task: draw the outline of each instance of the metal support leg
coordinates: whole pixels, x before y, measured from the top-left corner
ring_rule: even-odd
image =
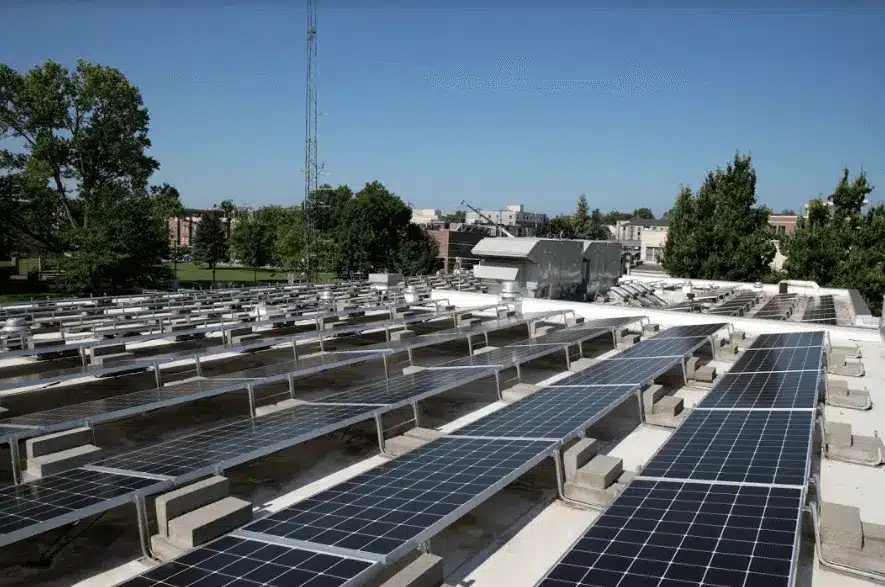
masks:
[[[80,353],[82,365],[83,367],[87,367],[88,365],[87,354],[86,348],[84,347],[80,347]],[[24,349],[24,344],[23,347]]]
[[[325,352],[325,347],[324,338],[323,334],[319,334],[319,343],[321,352]]]
[[[425,540],[427,541],[423,541],[418,544],[418,550],[425,554],[432,554],[431,549],[430,540]]]
[[[294,375],[290,374],[287,377],[289,388],[289,389],[290,396],[293,400],[295,396],[295,380]]]
[[[683,375],[684,385],[687,386],[689,385],[689,378],[688,380],[686,365],[685,360],[682,360],[680,364],[682,371]]]
[[[517,373],[517,377],[518,381],[522,382],[521,375],[521,366],[517,363],[515,366]]]
[[[558,448],[553,451],[553,455],[555,467],[555,473],[557,490],[560,497],[564,497],[564,489],[563,485],[564,469],[562,461],[562,454]]]
[[[196,372],[198,377],[202,377],[202,368],[200,360],[199,355],[194,355],[195,366]]]
[[[155,377],[155,382],[157,389],[163,386],[159,363],[154,361],[153,365],[153,369]]]
[[[579,358],[584,358],[583,351],[583,341],[578,341],[577,346],[578,346],[579,354]]]
[[[419,406],[417,401],[414,401],[410,404],[412,405],[413,415],[416,427],[420,427],[420,413]]]
[[[710,342],[711,346],[711,352],[713,360],[717,360],[716,341],[715,335],[711,335],[708,338]]]
[[[414,365],[413,360],[413,350],[411,346],[407,348],[407,354],[410,367]]]
[[[9,443],[10,449],[11,468],[14,485],[22,483],[21,467],[18,440],[12,438]]]
[[[565,357],[566,366],[566,370],[570,370],[571,360],[570,362],[569,349],[569,345],[565,343],[564,347]]]
[[[385,377],[388,381],[390,379],[389,368],[387,354],[383,354],[382,357],[383,364]]]
[[[638,403],[639,408],[640,422],[645,424],[646,420],[644,409],[643,397],[643,393],[642,389],[636,390],[636,395]]]
[[[256,416],[255,400],[254,393],[254,388],[252,384],[247,384],[247,391],[249,403],[250,418],[255,418]]]
[[[486,330],[486,332],[484,332],[484,337],[485,345],[488,346],[489,346],[489,334]]]
[[[134,498],[136,509],[136,513],[138,521],[138,527],[141,549],[145,558],[151,560],[155,560],[152,553],[150,541],[147,510],[144,496],[139,495]]]
[[[380,413],[376,413],[375,418],[377,437],[379,448],[381,453],[386,455],[387,454],[385,446],[385,442],[383,428],[382,418]]]
[[[503,401],[503,397],[502,393],[500,377],[500,370],[495,370],[495,378],[497,394],[499,401]]]
[[[473,349],[472,336],[468,335],[467,338],[469,355],[473,356]]]

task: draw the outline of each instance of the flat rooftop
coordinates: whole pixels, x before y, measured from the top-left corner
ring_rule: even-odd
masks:
[[[838,375],[828,363],[808,375],[869,392],[873,407],[861,411],[817,402],[810,408],[789,408],[803,414],[820,413],[824,421],[850,424],[853,435],[875,437],[885,419],[885,345],[874,328],[683,312],[595,303],[524,299],[518,313],[500,305],[496,295],[439,288],[430,296],[456,309],[448,312],[426,300],[414,323],[383,326],[392,319],[381,311],[334,319],[342,333],[324,336],[322,350],[315,321],[294,319],[283,329],[267,323],[253,332],[276,342],[272,347],[212,353],[197,376],[193,360],[177,355],[163,369],[163,382],[236,379],[245,370],[256,384],[251,400],[241,389],[109,420],[93,426],[94,441],[122,471],[148,461],[136,454],[163,454],[173,446],[249,419],[250,404],[265,410],[294,397],[310,407],[380,402],[382,435],[392,448],[410,427],[435,431],[441,437],[403,455],[381,455],[376,422],[357,409],[348,424],[323,430],[252,458],[247,455],[222,468],[234,496],[252,502],[254,520],[275,519],[308,509],[343,487],[359,488],[370,471],[387,476],[445,445],[458,446],[465,467],[499,442],[500,450],[539,451],[479,493],[423,534],[421,548],[441,558],[445,585],[478,587],[597,584],[568,579],[554,570],[583,536],[592,530],[608,508],[563,496],[546,438],[565,449],[582,437],[595,439],[598,454],[622,461],[625,498],[652,483],[673,483],[656,465],[689,417],[706,409],[700,405],[757,341],[780,341],[765,334],[822,332],[827,362],[837,348],[856,349],[864,374]],[[0,554],[1,584],[112,586],[162,567],[143,556],[133,502],[128,502],[4,545]],[[879,497],[885,488],[881,465],[866,465],[822,455],[816,434],[797,477],[779,479],[776,487],[800,492],[806,501],[830,502],[858,507],[864,524],[885,524]],[[146,371],[72,378],[50,385],[19,386],[2,397],[3,421],[153,388],[154,373]],[[814,532],[802,525],[788,578],[796,585],[850,586],[876,583],[822,566],[816,556]],[[254,369],[272,369],[291,362],[293,346],[301,357],[385,348],[390,359],[331,365],[287,382],[286,376],[258,384]],[[674,420],[649,418],[630,393],[655,381],[684,408]],[[716,368],[713,383],[685,378],[685,364]],[[27,373],[50,371],[32,358],[18,358],[5,365]],[[424,395],[418,395],[403,369],[424,366]],[[584,403],[589,393],[569,395],[579,386],[612,397],[603,407]],[[408,347],[389,341],[392,331],[411,330],[422,343]],[[355,575],[349,585],[379,585],[383,571]],[[405,540],[394,558],[409,559],[417,545]],[[771,482],[720,485],[755,492]],[[169,344],[217,347],[210,337]],[[536,386],[531,394],[502,393],[520,383]],[[805,297],[828,295],[850,304],[849,292],[836,290]],[[152,493],[146,502],[151,533],[156,532]],[[369,556],[364,565],[396,569],[392,557],[378,563]],[[372,550],[365,546],[341,550],[345,557]],[[256,413],[255,423],[290,412]],[[222,573],[206,584],[234,584]],[[321,548],[322,538],[307,539],[306,548]],[[735,331],[746,333],[745,342],[731,343]],[[763,372],[759,366],[742,371],[752,378]],[[619,369],[603,376],[604,365],[616,363]],[[616,338],[626,329],[637,340]],[[406,402],[391,403],[395,389]],[[724,584],[687,580],[683,585]],[[298,340],[276,341],[279,336],[299,336]],[[678,327],[713,325],[697,331]],[[348,323],[367,326],[347,332]],[[659,325],[660,333],[645,328],[646,324]],[[778,372],[804,373],[789,366]],[[711,284],[720,290],[735,284]],[[577,316],[590,325],[575,324]]]

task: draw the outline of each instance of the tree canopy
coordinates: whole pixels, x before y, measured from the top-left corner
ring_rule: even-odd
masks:
[[[198,262],[212,269],[212,281],[215,282],[216,270],[218,263],[227,260],[229,245],[227,237],[227,230],[220,210],[212,210],[202,215],[197,224],[193,239],[193,256]]]
[[[816,281],[822,287],[856,288],[876,315],[882,314],[882,297],[885,293],[885,205],[879,204],[863,212],[864,202],[874,189],[863,172],[853,179],[849,179],[849,170],[845,169],[832,195],[828,198],[829,206],[820,200],[812,201],[806,218],[799,218],[796,232],[785,239],[785,251],[787,258],[785,269],[789,277]]]
[[[540,227],[536,233],[539,237],[596,240],[606,240],[612,237],[604,221],[604,217],[598,209],[590,211],[586,195],[581,195],[576,204],[576,213],[572,216],[560,216],[548,221]]]
[[[708,173],[704,183],[695,195],[689,187],[682,188],[669,215],[669,230],[663,256],[663,267],[672,276],[741,281],[757,281],[770,272],[770,264],[776,252],[767,223],[769,210],[763,206],[758,206],[755,192],[756,176],[750,157],[737,154],[727,168]]]

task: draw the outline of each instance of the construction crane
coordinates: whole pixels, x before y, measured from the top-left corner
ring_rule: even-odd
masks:
[[[317,120],[318,116],[317,105],[317,37],[316,14],[316,0],[307,0],[307,58],[306,77],[305,156],[304,170],[305,182],[303,208],[305,227],[305,280],[311,281],[313,268],[311,264],[311,242],[313,235],[313,221],[311,210],[310,195],[317,189],[320,170],[317,151]]]
[[[463,200],[462,200],[461,204],[467,206],[471,210],[477,214],[480,218],[484,220],[488,223],[496,227],[496,229],[501,231],[504,235],[510,238],[517,238],[503,227],[504,226],[491,220],[489,217]]]

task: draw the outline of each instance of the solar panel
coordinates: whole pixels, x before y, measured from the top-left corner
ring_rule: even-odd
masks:
[[[796,302],[796,294],[777,294],[770,299],[759,309],[753,317],[756,318],[762,318],[782,320],[786,318],[794,307]]]
[[[532,340],[531,342],[527,341],[509,346],[519,346],[523,344],[531,346],[546,344],[554,344],[558,345],[567,344],[572,344],[585,341],[602,336],[612,337],[612,328],[590,327],[586,328],[576,327],[560,329]]]
[[[802,492],[797,489],[637,481],[632,482],[540,583],[538,587],[598,587],[611,586],[634,587],[687,587],[694,586],[727,587],[788,587],[793,573],[795,538],[801,520]]]
[[[652,381],[665,372],[681,363],[681,358],[664,357],[646,358],[631,360],[604,360],[594,364],[583,370],[558,381],[550,387],[597,385],[643,385]]]
[[[735,363],[729,371],[730,374],[749,372],[795,371],[804,370],[818,370],[822,367],[823,353],[823,347],[793,347],[789,348],[783,348],[752,350],[746,351]]]
[[[467,367],[471,366],[475,367],[480,366],[486,367],[491,366],[496,366],[500,368],[505,368],[524,363],[551,354],[560,350],[560,345],[527,344],[523,347],[518,344],[494,349],[490,351],[453,360],[433,368]]]
[[[820,371],[792,371],[788,372],[770,372],[735,374],[726,373],[713,390],[695,409],[812,409],[817,405],[819,393],[818,388],[821,377]]]
[[[824,346],[824,332],[820,331],[814,332],[786,333],[760,334],[751,345],[750,350],[797,347]]]
[[[705,336],[687,338],[667,338],[659,339],[655,337],[645,340],[606,360],[616,360],[661,357],[682,357],[692,353],[705,344],[710,345],[709,337]]]
[[[100,461],[96,465],[113,469],[177,478],[205,474],[204,469],[225,468],[269,454],[373,416],[374,408],[365,406],[335,405],[315,405],[307,404],[259,418],[240,421],[122,454]]]
[[[613,409],[636,391],[639,386],[595,386],[547,388],[491,414],[454,432],[451,436],[464,437],[542,438],[553,440],[564,440],[577,434]]]
[[[245,526],[242,530],[333,547],[350,549],[381,555],[406,554],[418,541],[425,540],[472,509],[476,504],[495,493],[549,455],[556,444],[547,441],[459,439],[446,437],[426,445],[299,503]]]
[[[121,587],[207,587],[211,586],[250,587],[270,586],[275,587],[342,587],[361,583],[379,569],[376,563],[252,540],[227,536],[186,554],[171,562],[154,568],[142,575],[120,584]]]
[[[388,380],[384,380],[354,389],[331,394],[316,400],[312,400],[312,404],[369,404],[389,406],[419,400],[430,395],[435,395],[443,392],[492,375],[496,372],[492,366],[487,369],[477,368],[456,368],[439,370],[429,369],[412,374],[399,376]]]
[[[677,338],[708,337],[728,326],[728,323],[715,323],[713,324],[697,324],[693,325],[677,326],[665,329],[653,337],[654,340],[660,339]]]
[[[692,412],[642,471],[642,477],[773,484],[805,486],[814,416],[814,411],[698,411]]]
[[[811,322],[823,324],[837,325],[836,309],[833,295],[825,295],[810,299],[802,318],[802,322]]]
[[[75,469],[70,471],[33,481],[29,483],[0,489],[0,545],[7,544],[42,531],[39,525],[52,522],[52,528],[84,517],[110,509],[129,500],[137,492],[159,484],[156,480]]]

